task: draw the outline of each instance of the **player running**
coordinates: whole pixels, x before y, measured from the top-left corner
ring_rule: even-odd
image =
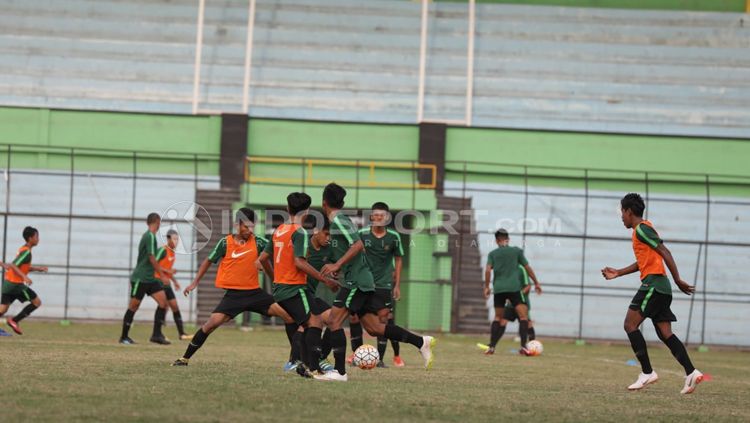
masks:
[[[360,229],[359,234],[364,244],[367,258],[373,275],[376,294],[387,307],[380,312],[379,316],[383,322],[391,325],[395,324],[394,318],[395,304],[400,298],[400,279],[402,267],[402,259],[404,252],[400,234],[387,226],[391,218],[388,205],[383,202],[377,202],[372,205],[370,217],[371,227]],[[379,354],[379,361],[376,367],[385,368],[386,366],[383,360],[387,347],[387,339],[380,335],[377,339],[377,347]],[[404,363],[400,355],[400,346],[398,341],[391,339],[391,344],[394,351],[393,365],[397,367],[404,367]]]
[[[541,287],[532,268],[525,257],[522,249],[509,245],[510,239],[508,233],[505,229],[499,229],[495,234],[495,239],[498,247],[489,253],[485,270],[485,281],[484,294],[486,299],[494,292],[495,318],[491,325],[491,334],[490,343],[485,354],[490,355],[494,354],[496,345],[505,332],[507,321],[503,321],[503,310],[507,301],[511,304],[517,314],[519,322],[519,333],[521,341],[519,352],[522,355],[529,355],[526,346],[529,330],[527,296],[522,289],[520,267],[525,270],[534,283],[536,292],[541,295]],[[490,289],[490,280],[494,284]]]
[[[263,315],[280,317],[287,325],[295,322],[284,309],[274,301],[273,297],[261,289],[259,283],[259,268],[255,265],[260,253],[266,246],[267,240],[253,233],[255,222],[255,213],[250,208],[242,208],[236,213],[235,220],[236,233],[228,235],[219,241],[208,256],[201,264],[194,280],[183,292],[187,297],[198,285],[211,265],[221,260],[215,281],[215,287],[225,289],[225,295],[210,316],[207,322],[200,327],[191,340],[183,356],[174,362],[171,366],[187,366],[190,358],[202,347],[208,337],[214,330],[244,311],[252,311]]]
[[[327,324],[330,330],[336,370],[314,377],[319,380],[347,381],[346,366],[346,338],[342,325],[350,312],[358,314],[365,329],[373,336],[384,336],[389,339],[410,343],[419,349],[424,361],[425,368],[429,370],[433,361],[432,348],[436,340],[429,336],[418,336],[396,325],[381,323],[378,313],[387,308],[375,293],[374,281],[364,251],[364,245],[353,223],[340,209],[344,207],[345,189],[333,182],[324,187],[322,204],[325,215],[331,220],[331,245],[334,263],[323,265],[322,275],[331,275],[342,274],[340,281],[341,287],[333,304]]]
[[[672,300],[672,293],[670,283],[665,271],[664,262],[668,267],[676,285],[684,294],[691,295],[696,289],[681,279],[678,269],[670,251],[664,244],[650,221],[642,219],[646,204],[638,193],[629,193],[621,199],[621,215],[624,226],[632,231],[632,244],[636,259],[635,263],[621,269],[606,267],[600,272],[608,280],[640,271],[641,284],[627,311],[624,326],[633,350],[641,365],[642,371],[635,382],[628,387],[629,390],[639,390],[659,380],[657,373],[652,369],[645,340],[639,328],[640,324],[647,318],[651,319],[657,335],[668,347],[675,358],[684,368],[686,376],[681,394],[691,394],[703,380],[703,374],[694,367],[683,344],[671,329],[671,322],[677,320],[670,307]]]
[[[323,323],[319,313],[313,313],[314,295],[308,287],[307,277],[313,278],[335,289],[339,288],[336,283],[327,279],[307,262],[309,241],[307,232],[302,225],[308,213],[312,199],[306,193],[294,192],[287,196],[287,210],[290,216],[287,222],[277,227],[273,234],[272,243],[268,244],[259,259],[264,269],[271,273],[270,261],[273,256],[273,298],[295,321],[286,325],[287,336],[292,340],[300,325],[304,328],[301,354],[302,360],[307,367],[297,366],[299,375],[312,376],[309,372],[320,372],[321,339]]]
[[[2,283],[2,292],[0,302],[0,317],[6,313],[13,301],[17,300],[22,303],[31,302],[14,317],[6,319],[6,322],[16,334],[20,335],[24,334],[18,323],[40,307],[42,303],[38,296],[30,287],[32,281],[28,276],[28,272],[39,272],[46,273],[49,268],[40,266],[32,266],[32,249],[39,244],[39,233],[37,229],[27,225],[22,233],[25,244],[19,248],[16,256],[12,262],[2,265],[6,270],[4,279]]]
[[[179,236],[176,230],[170,228],[166,235],[168,243],[157,250],[156,258],[162,270],[164,278],[160,280],[162,284],[168,304],[173,314],[174,321],[178,331],[179,340],[188,340],[192,339],[192,335],[188,335],[184,331],[182,316],[175,295],[174,290],[180,291],[180,285],[174,276],[176,272],[173,267],[176,258],[175,249],[179,242]],[[156,272],[153,277],[160,278]]]
[[[162,333],[162,328],[166,314],[167,300],[161,280],[165,277],[156,257],[157,245],[155,233],[159,230],[161,219],[157,213],[150,213],[147,217],[146,222],[149,229],[143,234],[139,243],[136,266],[131,275],[130,288],[130,301],[123,320],[123,326],[119,344],[131,345],[136,343],[128,336],[134,316],[140,305],[145,295],[150,295],[157,303],[157,308],[155,312],[153,331],[149,342],[165,345],[171,344]]]

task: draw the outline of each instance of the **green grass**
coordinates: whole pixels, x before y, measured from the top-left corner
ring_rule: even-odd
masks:
[[[25,335],[0,339],[0,378],[4,392],[0,417],[3,422],[54,421],[244,421],[380,421],[622,421],[645,419],[652,421],[700,420],[725,421],[750,420],[750,361],[747,353],[732,351],[690,352],[696,366],[714,378],[702,384],[694,395],[681,396],[682,370],[664,347],[651,347],[652,361],[661,378],[658,383],[641,392],[630,393],[624,388],[633,381],[640,369],[624,364],[633,357],[628,346],[585,345],[547,341],[542,357],[526,358],[510,354],[515,345],[510,339],[502,342],[495,357],[484,357],[473,344],[485,338],[451,335],[440,336],[433,371],[423,371],[417,351],[408,345],[402,346],[406,369],[351,370],[348,383],[310,381],[280,371],[288,352],[284,331],[262,330],[246,333],[223,328],[212,335],[186,368],[173,368],[168,365],[183,353],[185,341],[165,347],[147,344],[148,325],[138,324],[131,335],[140,345],[122,346],[116,343],[120,327],[108,324],[73,324],[69,326],[24,321]],[[175,336],[171,326],[166,334]]]

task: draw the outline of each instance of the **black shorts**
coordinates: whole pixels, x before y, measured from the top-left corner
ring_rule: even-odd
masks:
[[[145,295],[153,296],[156,293],[164,289],[162,283],[159,281],[154,280],[152,281],[142,281],[139,280],[135,281],[131,281],[130,286],[131,287],[130,296],[131,298],[135,298],[139,301],[143,299]]]
[[[298,294],[293,297],[278,302],[281,307],[287,312],[298,325],[300,325],[309,319],[311,312],[311,306],[313,303],[313,297],[307,289],[300,289]]]
[[[272,296],[261,289],[259,288],[250,290],[238,290],[228,289],[220,302],[212,313],[221,313],[233,318],[239,314],[246,311],[255,312],[263,315],[268,316],[268,308],[276,302]]]
[[[355,314],[361,317],[367,313],[376,314],[381,310],[386,308],[384,302],[375,293],[375,291],[362,291],[357,288],[351,288],[340,287],[333,305],[335,307],[346,308],[351,314]]]
[[[514,306],[506,302],[503,312],[503,319],[509,321],[514,322],[518,319],[518,315],[516,311]],[[521,299],[521,304],[527,305],[527,318],[530,322],[532,320],[531,315],[530,304],[529,300],[528,295],[523,293],[524,292],[519,292]]]
[[[676,317],[671,310],[672,295],[664,294],[655,291],[653,287],[649,289],[637,291],[629,307],[630,309],[639,311],[644,318],[649,318],[654,322],[673,322],[677,321]]]
[[[506,300],[510,302],[513,307],[523,303],[522,298],[520,292],[516,291],[517,292],[506,292],[498,293],[494,294],[494,308],[500,308],[505,307]]]
[[[0,303],[4,305],[9,305],[17,300],[22,303],[27,301],[31,301],[37,298],[37,294],[28,285],[21,283],[14,283],[3,281],[3,286]]]
[[[175,300],[176,298],[175,293],[172,287],[170,286],[163,286],[163,289],[165,293],[166,297],[168,301]]]
[[[312,299],[311,310],[312,314],[316,315],[320,315],[331,308],[331,305],[322,299],[317,297]]]
[[[387,308],[392,312],[394,308],[394,303],[391,289],[375,288],[375,294],[384,305]]]

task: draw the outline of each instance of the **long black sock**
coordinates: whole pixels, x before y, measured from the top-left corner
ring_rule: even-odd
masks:
[[[686,375],[690,375],[695,369],[690,359],[686,349],[684,345],[681,341],[677,336],[673,334],[670,338],[668,338],[665,342],[672,354],[683,367],[685,371]]]
[[[308,367],[311,371],[320,370],[319,363],[321,355],[321,341],[322,329],[314,327],[310,327],[304,332],[306,333],[305,337],[308,353]]]
[[[520,320],[519,318],[519,334],[521,341],[521,348],[524,348],[526,346],[528,339],[528,320]]]
[[[14,321],[19,322],[27,317],[35,310],[38,308],[33,304],[29,304],[16,315],[13,319]]]
[[[536,339],[534,327],[529,327],[528,330],[528,340],[531,341]]]
[[[327,327],[322,335],[321,346],[321,359],[326,359],[331,352],[332,347],[330,337],[331,339],[331,332]]]
[[[387,347],[388,343],[388,339],[383,336],[378,336],[377,339],[377,348],[379,355],[380,361],[383,361]]]
[[[350,339],[352,351],[356,351],[363,343],[363,332],[362,327],[360,323],[350,323]]]
[[[127,310],[124,316],[123,323],[121,338],[122,339],[127,338],[132,324],[135,312],[130,310]]]
[[[391,345],[393,349],[394,353],[394,356],[397,357],[400,355],[400,345],[398,341],[392,340],[391,341]],[[392,325],[396,325],[394,319],[389,319],[387,323]]]
[[[162,328],[165,319],[166,313],[166,308],[157,308],[154,315],[154,325],[153,330],[152,337],[163,337]]]
[[[307,343],[306,338],[308,331],[306,327],[303,332],[298,332],[297,339],[296,337],[298,343],[299,341],[300,357],[301,361],[309,368],[309,363],[311,358]]]
[[[497,344],[505,332],[506,326],[501,326],[498,321],[493,321],[491,325],[491,337],[489,346],[492,348],[495,348]]]
[[[641,332],[636,329],[636,330],[627,334],[631,344],[633,350],[642,367],[642,372],[645,374],[649,374],[653,372],[648,354],[646,342]]]
[[[285,324],[285,328],[288,339],[291,349],[290,358],[290,362],[301,360],[301,353],[300,349],[301,343],[301,335],[298,331],[298,326],[295,322],[290,324]]]
[[[204,343],[209,335],[204,332],[200,327],[192,339],[189,343],[183,358],[190,359],[197,350],[202,347]]]
[[[335,361],[335,369],[342,375],[346,374],[346,338],[345,333],[343,329],[338,329],[340,330],[332,331],[330,336],[332,348],[333,353]]]
[[[173,316],[176,327],[177,327],[178,333],[181,336],[185,335],[183,323],[181,315],[181,313],[178,309],[178,311],[173,312]]]
[[[413,345],[418,348],[421,348],[423,345],[423,338],[412,333],[396,325],[385,325],[385,331],[384,336],[389,339],[398,341],[402,342],[406,342]]]

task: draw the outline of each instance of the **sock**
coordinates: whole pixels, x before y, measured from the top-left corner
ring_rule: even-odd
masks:
[[[647,349],[646,343],[640,330],[636,330],[627,334],[631,344],[633,350],[642,367],[642,372],[645,374],[649,374],[653,372],[648,354]]]
[[[392,340],[391,341],[391,345],[393,349],[394,353],[394,356],[397,357],[400,355],[400,345],[398,341]],[[396,325],[394,319],[389,319],[387,323],[392,325]]]
[[[498,321],[493,321],[491,325],[491,337],[489,347],[494,348],[501,338],[505,332],[506,326],[501,326]]]
[[[176,325],[178,332],[179,336],[185,335],[181,313],[180,311],[174,311],[173,314],[174,321]]]
[[[351,345],[352,351],[356,351],[363,343],[363,334],[362,327],[360,323],[350,323],[350,329]]]
[[[190,359],[197,350],[202,346],[209,335],[204,332],[200,327],[195,334],[192,340],[190,341],[183,358]]]
[[[124,316],[123,322],[123,326],[122,330],[121,339],[128,338],[129,331],[132,324],[133,319],[135,312],[130,310],[127,310]]]
[[[38,308],[35,305],[31,304],[29,304],[20,312],[13,318],[14,321],[19,322],[25,318],[29,315],[35,310]]]
[[[342,375],[346,374],[346,338],[345,333],[343,329],[339,329],[331,332],[330,338],[334,357],[335,361],[335,369]]]
[[[683,367],[685,371],[686,375],[690,375],[695,369],[691,361],[684,345],[677,336],[673,334],[672,336],[665,341],[666,344],[669,348],[672,354]]]
[[[309,369],[310,354],[306,340],[307,332],[308,334],[308,330],[306,327],[303,332],[297,332],[297,335],[295,335],[295,340],[299,343],[300,359],[304,365],[305,364]]]
[[[521,348],[524,348],[526,346],[528,339],[528,320],[520,320],[519,318],[519,334],[521,341]]]
[[[387,348],[388,340],[388,339],[383,336],[378,336],[377,339],[377,348],[379,355],[380,361],[383,361],[384,356]]]
[[[322,329],[314,327],[310,327],[305,332],[305,338],[307,346],[309,363],[308,368],[312,371],[320,370],[319,363],[321,355],[321,341]]]
[[[331,352],[332,347],[330,339],[331,337],[331,332],[327,327],[322,335],[321,346],[321,359],[326,359]]]
[[[421,348],[423,345],[423,338],[412,333],[396,325],[385,325],[385,331],[384,336],[389,339],[398,341],[402,342],[406,342],[413,345],[418,348]]]
[[[154,315],[154,326],[153,330],[152,337],[163,337],[162,328],[165,319],[166,313],[166,309],[161,308],[157,308]]]
[[[529,327],[528,330],[528,340],[530,341],[535,340],[535,331],[534,327]]]
[[[301,341],[300,342],[301,335],[297,330],[298,326],[295,322],[291,324],[285,324],[285,328],[289,343],[291,348],[290,357],[290,362],[301,360],[301,353],[300,349]]]

